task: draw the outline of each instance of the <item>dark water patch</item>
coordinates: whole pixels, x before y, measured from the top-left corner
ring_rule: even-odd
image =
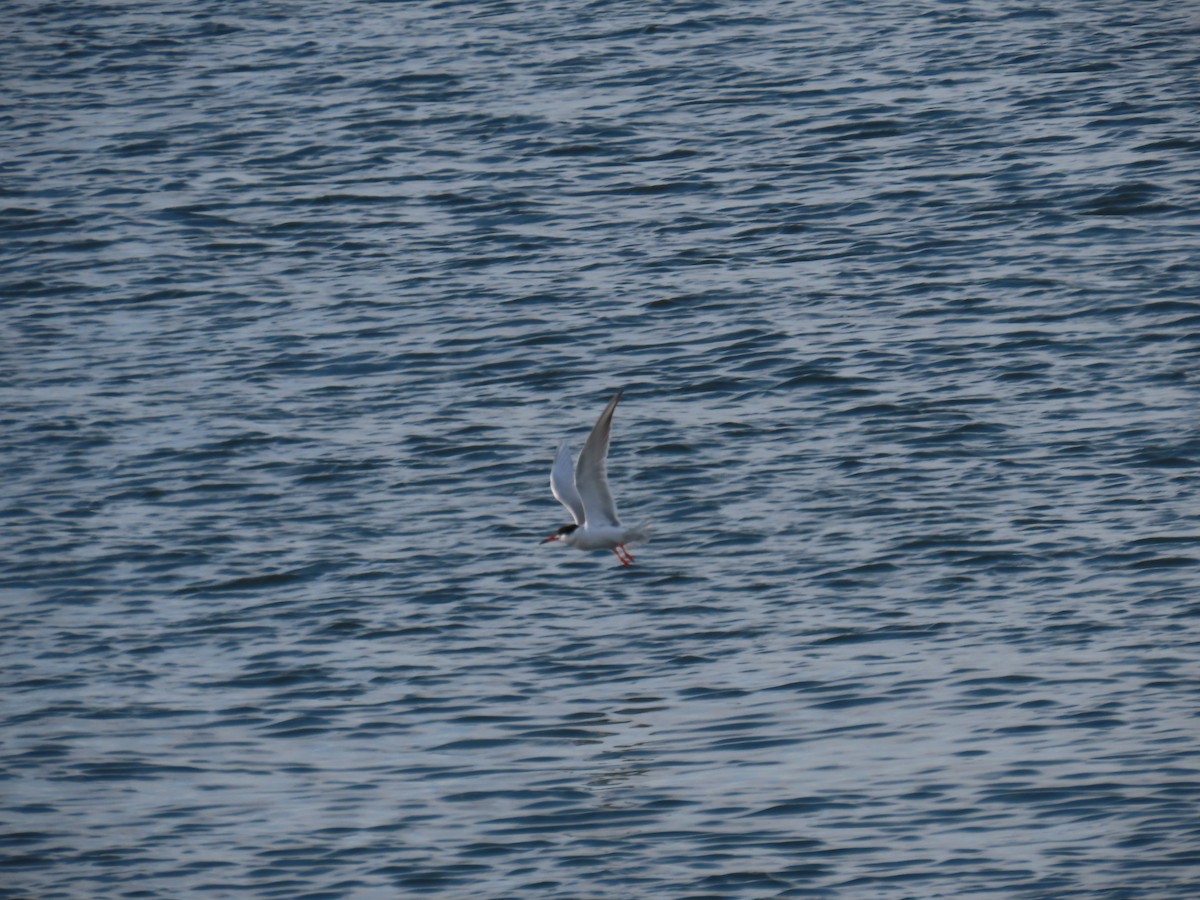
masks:
[[[302,576],[302,570],[294,570],[239,577],[225,581],[192,586],[181,590],[181,593],[190,594],[230,591],[252,591],[259,588],[273,587],[288,584],[296,581]]]
[[[90,782],[94,781],[159,780],[166,778],[200,773],[205,770],[191,766],[156,764],[144,759],[132,759],[107,761],[82,764],[77,764],[71,774],[59,776],[59,780]]]
[[[1117,216],[1140,215],[1170,212],[1176,208],[1171,204],[1156,199],[1163,193],[1161,188],[1149,183],[1141,182],[1130,182],[1111,189],[1103,194],[1082,204],[1079,209],[1086,214],[1105,216]]]

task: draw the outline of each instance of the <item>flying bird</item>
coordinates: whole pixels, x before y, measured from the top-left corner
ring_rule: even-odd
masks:
[[[550,484],[552,493],[573,517],[573,524],[565,525],[543,540],[543,544],[557,541],[581,550],[610,549],[625,567],[633,564],[634,559],[625,545],[650,540],[643,526],[632,529],[621,524],[607,481],[606,464],[613,413],[623,394],[623,388],[612,397],[597,420],[573,466],[570,444],[565,440],[560,443],[552,470]]]

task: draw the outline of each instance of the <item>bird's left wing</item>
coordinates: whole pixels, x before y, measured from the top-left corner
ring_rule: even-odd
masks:
[[[613,413],[623,394],[623,390],[619,390],[608,403],[596,422],[576,462],[574,481],[581,498],[588,525],[619,525],[616,507],[610,492],[606,475],[606,459],[608,451]]]

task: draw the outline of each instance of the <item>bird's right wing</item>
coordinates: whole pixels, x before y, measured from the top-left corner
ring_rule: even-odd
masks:
[[[550,485],[553,494],[571,514],[576,525],[581,525],[585,522],[584,505],[576,486],[571,448],[565,439],[559,446],[551,475]]]
[[[616,507],[610,492],[606,475],[606,459],[608,451],[613,413],[623,394],[623,390],[619,390],[608,403],[596,422],[576,462],[574,481],[581,498],[588,525],[619,525]]]

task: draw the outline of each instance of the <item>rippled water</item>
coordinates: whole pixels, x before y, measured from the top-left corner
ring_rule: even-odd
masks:
[[[1190,3],[1015,3],[17,3],[1,9],[0,186],[3,229],[3,664],[0,896],[53,897],[1186,897],[1200,884],[1200,769],[1196,760],[1200,589],[1199,15]],[[625,571],[612,556],[536,545],[566,518],[546,487],[556,442],[582,439],[611,391],[623,385],[609,473],[627,521],[653,520],[657,537]]]

